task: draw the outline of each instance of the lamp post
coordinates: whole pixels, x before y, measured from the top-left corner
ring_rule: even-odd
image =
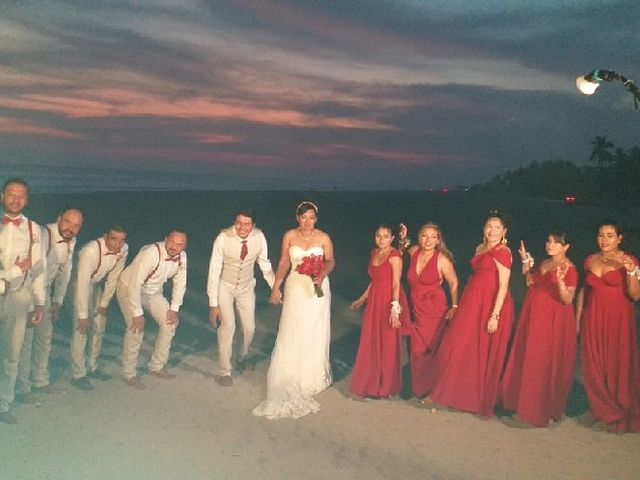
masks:
[[[576,79],[576,86],[583,94],[592,95],[598,87],[601,81],[607,81],[620,80],[626,88],[634,97],[634,106],[637,111],[640,100],[640,91],[633,81],[627,78],[622,75],[610,70],[595,69],[587,74]]]

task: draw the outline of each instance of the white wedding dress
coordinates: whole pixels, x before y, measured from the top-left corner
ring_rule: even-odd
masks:
[[[287,418],[298,418],[320,410],[320,404],[312,397],[327,388],[331,384],[332,378],[329,357],[330,331],[330,311],[331,295],[328,277],[322,283],[323,297],[317,297],[310,277],[297,273],[295,269],[305,256],[312,254],[323,255],[323,248],[318,246],[307,249],[295,245],[288,248],[292,267],[285,284],[283,306],[276,340],[267,377],[267,398],[252,411],[254,415],[272,419]]]

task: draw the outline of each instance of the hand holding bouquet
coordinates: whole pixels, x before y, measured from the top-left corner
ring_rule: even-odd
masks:
[[[303,258],[301,263],[296,266],[296,272],[310,277],[314,283],[314,287],[317,297],[322,297],[324,294],[321,286],[316,284],[315,280],[321,276],[324,269],[324,259],[322,255],[312,254]]]

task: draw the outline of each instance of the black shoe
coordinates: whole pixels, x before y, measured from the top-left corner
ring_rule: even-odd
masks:
[[[245,357],[240,363],[241,367],[242,365],[242,370],[253,371],[255,371],[256,365],[256,359],[253,357]]]
[[[83,391],[90,391],[94,389],[94,388],[91,384],[88,378],[86,376],[84,377],[79,378],[75,379],[72,379],[70,383],[77,388]]]
[[[123,378],[123,382],[129,386],[136,389],[140,390],[144,390],[146,387],[140,380],[137,376],[132,377],[128,378]]]
[[[21,393],[15,394],[15,400],[20,403],[23,404],[33,404],[37,403],[37,399],[29,392],[25,392],[27,393]]]
[[[56,395],[61,394],[66,392],[66,389],[60,389],[59,387],[49,384],[49,385],[38,387],[33,387],[32,389],[32,393],[37,394],[41,394]]]
[[[87,376],[102,381],[106,381],[111,379],[113,375],[110,375],[98,368],[96,370],[89,372],[88,372]]]
[[[148,370],[148,374],[157,378],[165,379],[166,380],[170,380],[174,379],[177,375],[168,372],[165,368],[163,368],[159,370]]]
[[[17,418],[9,412],[3,412],[1,413],[0,414],[0,423],[11,424],[9,425],[14,425],[18,423]]]
[[[233,380],[231,376],[229,375],[224,375],[226,376],[222,376],[218,377],[217,382],[220,386],[229,387],[233,386]]]

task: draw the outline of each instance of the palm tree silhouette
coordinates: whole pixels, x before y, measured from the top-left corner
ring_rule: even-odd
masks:
[[[614,147],[614,144],[610,141],[604,136],[596,136],[591,142],[592,147],[592,152],[590,157],[590,161],[596,161],[599,167],[602,169],[613,161],[613,156],[610,150]]]

